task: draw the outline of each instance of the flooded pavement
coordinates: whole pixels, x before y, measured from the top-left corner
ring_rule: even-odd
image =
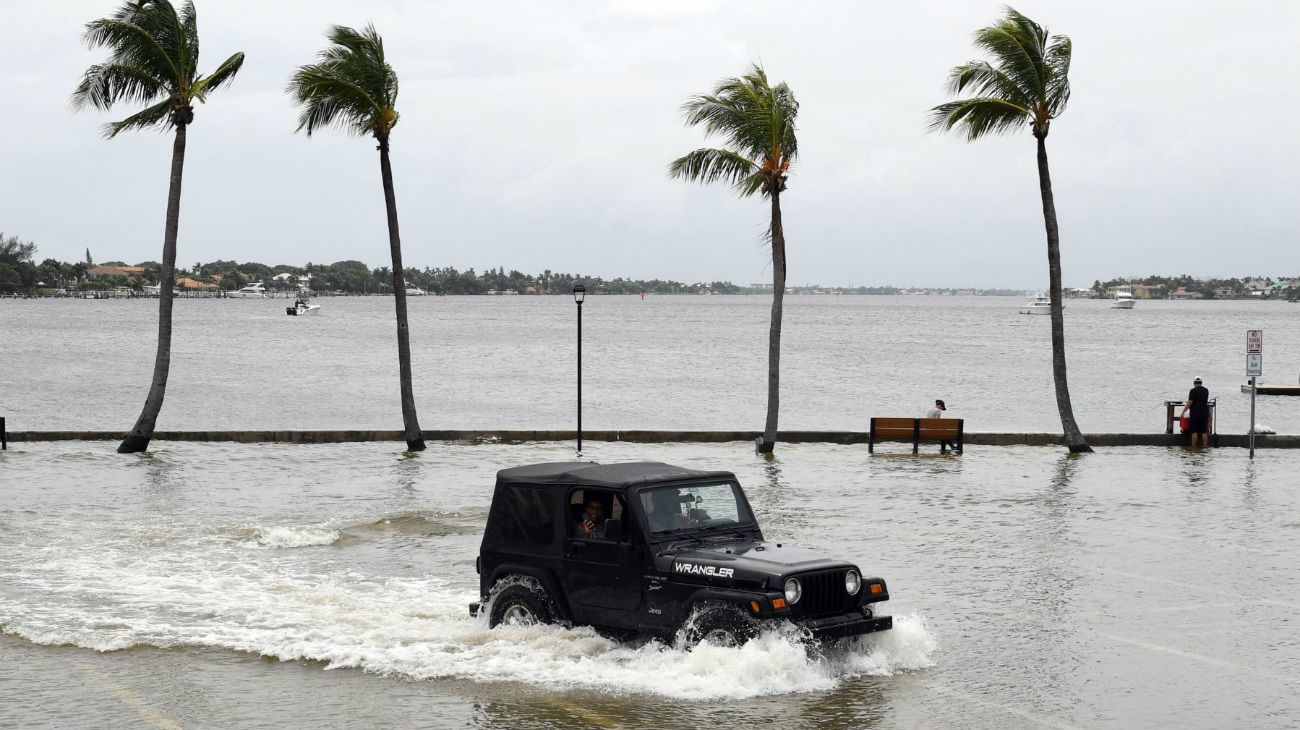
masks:
[[[894,631],[824,648],[804,646],[791,631],[772,631],[740,649],[615,642],[587,629],[513,627],[491,630],[465,610],[478,590],[473,566],[497,468],[572,457],[568,445],[439,444],[414,458],[396,454],[392,444],[307,446],[158,443],[150,455],[118,456],[108,443],[16,444],[0,462],[0,727],[627,727],[779,725],[789,727],[1295,727],[1300,721],[1300,512],[1295,454],[1264,450],[1249,464],[1244,451],[1119,448],[1073,458],[1052,447],[973,448],[961,457],[827,445],[787,446],[770,462],[754,456],[748,444],[670,445],[595,444],[585,457],[604,462],[647,459],[738,473],[769,539],[797,543],[857,562],[890,583]]]

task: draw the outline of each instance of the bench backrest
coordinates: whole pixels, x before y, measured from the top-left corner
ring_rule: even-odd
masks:
[[[901,439],[912,440],[914,432],[915,419],[909,418],[871,418],[871,433],[877,439]]]
[[[962,419],[924,418],[919,419],[921,439],[956,439],[961,429]]]

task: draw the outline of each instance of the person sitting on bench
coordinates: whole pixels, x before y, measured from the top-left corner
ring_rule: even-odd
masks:
[[[926,414],[925,418],[942,418],[943,412],[947,410],[944,400],[940,399],[936,399],[933,407]],[[941,451],[947,449],[958,450],[951,440],[940,440]]]

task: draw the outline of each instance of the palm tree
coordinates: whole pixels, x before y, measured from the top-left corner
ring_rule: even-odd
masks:
[[[195,7],[187,0],[177,9],[169,0],[134,0],[124,3],[113,16],[87,23],[83,39],[91,49],[105,47],[111,52],[107,62],[89,67],[72,96],[73,108],[108,110],[117,102],[149,105],[123,120],[105,125],[103,134],[109,139],[124,131],[154,127],[175,129],[160,278],[158,343],[152,382],[142,412],[133,428],[118,447],[120,453],[146,451],[163,404],[169,371],[178,222],[187,129],[194,119],[194,101],[205,102],[210,94],[232,81],[244,62],[244,53],[235,53],[208,75],[200,76],[197,71],[199,44]]]
[[[755,64],[746,76],[721,80],[710,93],[691,97],[682,107],[688,126],[703,125],[706,137],[717,135],[723,142],[723,147],[698,149],[672,162],[669,171],[670,177],[705,183],[727,182],[741,198],[760,193],[769,200],[771,217],[767,237],[771,247],[773,274],[773,299],[769,331],[767,413],[764,431],[756,449],[762,454],[774,451],[778,423],[780,346],[786,274],[786,251],[779,197],[785,189],[790,166],[797,157],[796,118],[799,107],[792,91],[786,83],[771,85],[762,66]]]
[[[374,137],[377,141],[386,209],[392,267],[391,273],[396,312],[401,398],[405,440],[409,451],[423,450],[425,445],[418,423],[413,392],[407,309],[398,220],[389,151],[391,131],[400,118],[395,106],[398,90],[398,77],[386,60],[382,39],[372,25],[360,30],[334,25],[328,34],[331,46],[318,54],[318,62],[300,67],[292,77],[288,89],[302,107],[297,131],[305,131],[309,138],[318,128],[336,125],[353,134]]]
[[[970,141],[995,133],[1012,133],[1028,127],[1037,142],[1037,159],[1041,199],[1047,237],[1054,386],[1059,413],[1067,445],[1071,452],[1092,452],[1075,421],[1068,389],[1063,320],[1059,234],[1045,143],[1051,121],[1064,111],[1070,95],[1068,75],[1073,44],[1067,36],[1049,36],[1047,30],[1010,7],[998,23],[974,32],[974,43],[993,57],[993,63],[979,59],[951,69],[948,89],[953,96],[969,91],[973,96],[940,104],[931,110],[931,130],[945,131],[961,126]]]

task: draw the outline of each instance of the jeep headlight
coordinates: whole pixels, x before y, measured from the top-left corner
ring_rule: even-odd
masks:
[[[856,595],[859,591],[861,587],[861,578],[859,574],[856,570],[850,569],[845,573],[845,588],[847,593],[851,596]]]
[[[800,581],[795,578],[789,578],[784,585],[784,594],[787,604],[793,605],[799,601],[802,595],[802,587]]]

